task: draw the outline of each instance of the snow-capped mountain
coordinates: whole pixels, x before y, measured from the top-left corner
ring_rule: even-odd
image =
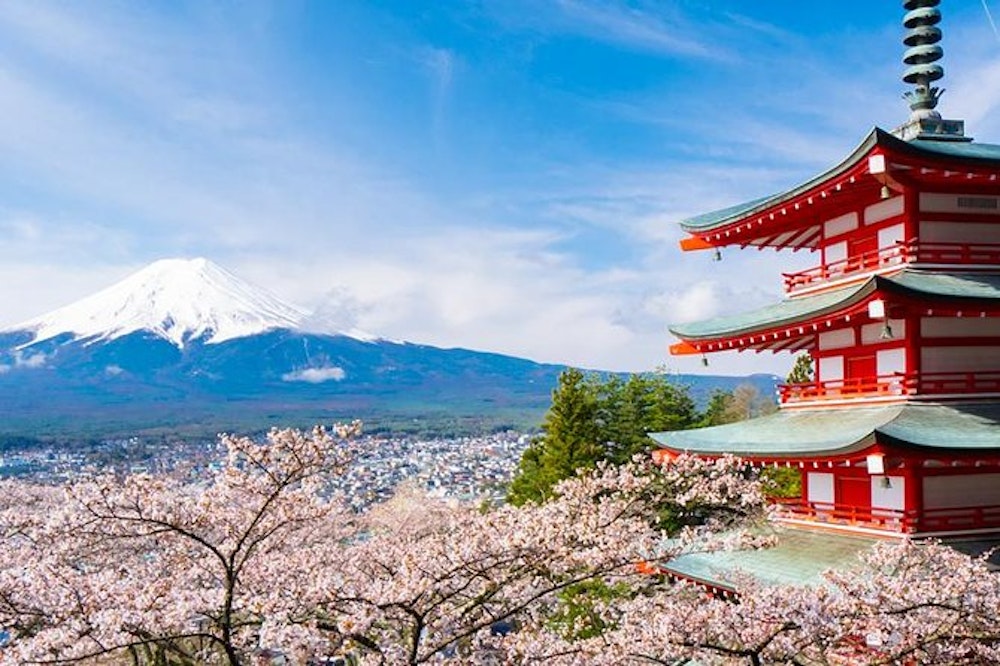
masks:
[[[201,338],[207,343],[218,343],[275,329],[296,329],[309,317],[306,311],[285,303],[262,288],[254,286],[207,259],[166,259],[155,262],[108,288],[67,306],[9,328],[5,331],[32,331],[34,336],[29,345],[67,334],[92,342],[116,339],[138,331],[147,331],[182,348],[187,340]]]
[[[0,331],[0,443],[5,435],[101,435],[147,431],[219,432],[285,425],[309,426],[319,422],[356,417],[394,420],[411,425],[432,416],[452,424],[465,419],[495,427],[537,425],[562,368],[504,355],[386,340],[354,331],[323,330],[351,321],[334,311],[310,315],[204,259],[158,261],[105,290],[50,313]],[[731,389],[744,378],[682,378],[702,399],[716,388]]]

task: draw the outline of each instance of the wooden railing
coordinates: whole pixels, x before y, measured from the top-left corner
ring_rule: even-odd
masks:
[[[781,404],[807,401],[886,396],[906,396],[911,394],[913,388],[906,381],[906,375],[895,374],[870,377],[778,385],[779,400]]]
[[[987,393],[1000,393],[1000,371],[987,372],[941,373],[896,373],[870,377],[778,385],[779,402],[783,404],[809,401],[900,396],[971,395]]]
[[[867,527],[902,533],[925,532],[946,532],[995,529],[1000,527],[1000,505],[917,510],[897,510],[881,508],[859,507],[833,503],[807,502],[801,499],[773,500],[778,506],[779,517],[843,525]]]
[[[891,246],[797,272],[783,274],[785,291],[789,293],[825,282],[852,275],[865,273],[888,267],[912,263],[955,265],[967,266],[1000,264],[1000,244],[970,243],[920,242],[914,239],[896,243]]]

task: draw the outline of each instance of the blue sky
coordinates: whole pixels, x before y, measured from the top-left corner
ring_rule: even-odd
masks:
[[[875,125],[890,129],[904,121],[900,0],[845,0],[839,3],[718,0],[519,0],[198,2],[4,2],[0,12],[0,326],[14,324],[82,297],[161,257],[205,256],[288,300],[378,335],[445,346],[462,346],[593,368],[739,374],[788,369],[789,355],[717,356],[706,370],[697,359],[668,358],[666,324],[756,306],[778,298],[781,271],[813,264],[814,257],[766,251],[727,252],[722,263],[677,250],[679,219],[795,185],[841,159]],[[1000,143],[1000,38],[992,31],[982,0],[945,1],[944,116],[965,119],[979,141]],[[984,4],[1000,17],[1000,0]]]

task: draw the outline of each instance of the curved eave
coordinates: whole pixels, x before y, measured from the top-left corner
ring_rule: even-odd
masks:
[[[758,222],[760,216],[781,215],[781,206],[795,205],[797,199],[812,195],[822,198],[826,188],[836,187],[838,179],[847,176],[851,170],[857,167],[867,166],[863,160],[887,133],[875,127],[856,148],[841,162],[815,177],[789,190],[690,218],[680,223],[683,230],[694,235],[703,236],[710,232],[722,231],[741,224],[753,224]]]
[[[874,432],[876,428],[892,420],[903,407],[896,405],[842,410],[781,410],[769,415],[736,423],[691,430],[650,433],[650,437],[664,448],[679,453],[692,453],[700,455],[714,455],[731,454],[751,460],[797,459],[815,457],[838,457],[860,452],[875,444]]]
[[[748,312],[714,319],[669,326],[670,332],[690,345],[695,352],[708,351],[704,346],[711,343],[725,341],[733,342],[728,348],[740,348],[751,347],[757,343],[748,337],[770,335],[776,338],[797,339],[811,332],[806,330],[798,331],[798,327],[831,317],[844,316],[847,312],[859,309],[876,290],[877,281],[873,278],[858,285],[819,294],[784,300],[776,304]]]
[[[874,447],[889,446],[951,457],[988,454],[994,458],[1000,457],[1000,403],[955,404],[951,405],[909,403],[901,405],[804,410],[781,410],[771,415],[732,424],[692,430],[651,433],[650,437],[664,448],[675,453],[690,453],[708,456],[731,454],[753,461],[792,461],[810,459],[832,460],[857,456]]]
[[[681,242],[682,248],[692,250],[731,245],[787,247],[814,247],[820,231],[814,220],[842,207],[843,198],[849,195],[872,198],[877,189],[895,179],[884,174],[872,178],[868,158],[877,153],[886,154],[891,171],[900,170],[903,178],[919,178],[937,171],[953,175],[948,169],[963,167],[979,171],[967,174],[970,184],[983,183],[993,186],[998,182],[997,171],[1000,167],[1000,145],[965,142],[947,142],[927,140],[904,141],[881,129],[875,127],[843,161],[808,181],[786,191],[683,220],[680,227],[690,235]]]
[[[749,348],[779,350],[796,350],[811,344],[813,336],[828,322],[865,314],[867,302],[880,295],[914,303],[934,305],[943,300],[942,304],[949,312],[979,306],[982,314],[995,314],[1000,308],[1000,276],[990,275],[939,273],[907,269],[893,276],[873,276],[853,286],[812,295],[785,299],[781,302],[752,311],[713,319],[671,326],[669,330],[684,342],[671,348],[672,353],[678,354]]]

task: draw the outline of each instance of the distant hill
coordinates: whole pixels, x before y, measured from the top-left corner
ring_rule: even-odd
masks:
[[[0,435],[75,437],[165,433],[201,435],[224,431],[251,431],[278,425],[306,425],[358,417],[392,430],[467,431],[508,427],[529,428],[539,424],[562,367],[498,354],[385,340],[359,331],[316,331],[307,313],[240,279],[205,259],[159,261],[109,288],[59,310],[0,331]],[[680,375],[676,382],[690,387],[693,397],[703,402],[715,389],[729,390],[747,381],[770,395],[776,378],[762,374],[750,378]]]

